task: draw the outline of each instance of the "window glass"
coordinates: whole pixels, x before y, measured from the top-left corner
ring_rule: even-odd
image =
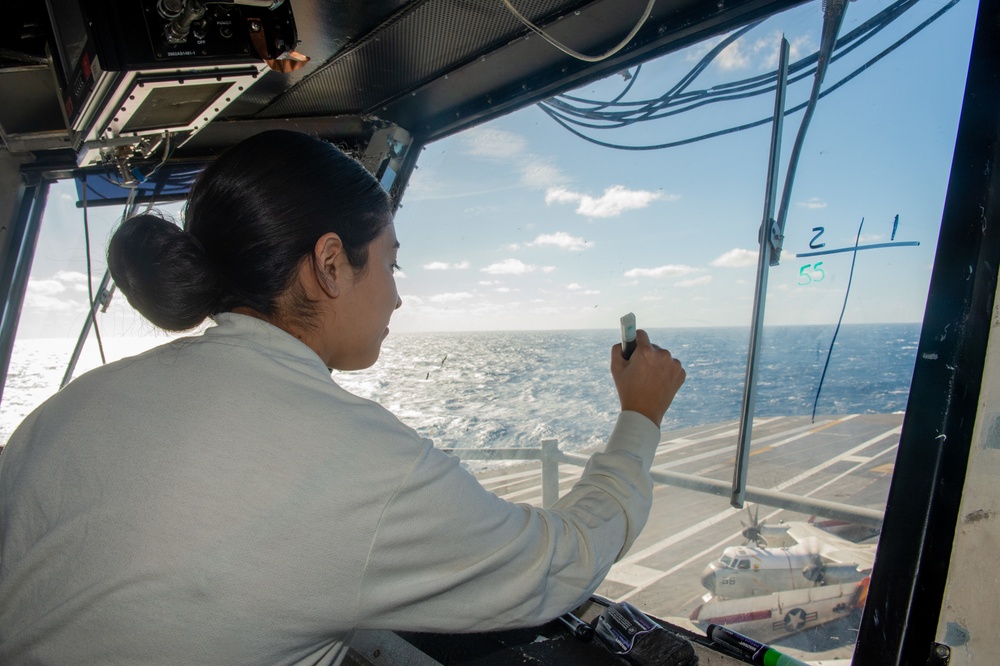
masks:
[[[809,56],[820,48],[821,3],[807,3],[755,25],[620,72],[560,97],[426,146],[397,215],[402,308],[396,313],[378,365],[364,371],[334,375],[345,388],[378,401],[443,448],[536,449],[549,437],[565,452],[585,456],[604,444],[619,410],[607,364],[621,315],[631,311],[653,340],[681,358],[689,377],[666,417],[654,469],[654,505],[642,535],[597,591],[677,624],[702,631],[713,618],[753,617],[753,622],[730,621],[732,627],[808,661],[850,657],[878,534],[869,517],[884,507],[909,385],[951,160],[976,9],[975,0],[849,3],[841,36],[850,36],[832,63],[797,166],[780,263],[770,270],[750,455],[749,485],[802,499],[799,511],[752,502],[741,512],[725,496],[677,487],[678,476],[728,483],[732,476],[745,374],[774,97],[766,88],[782,33],[789,39],[793,66],[786,108],[804,104],[812,84]],[[30,410],[57,389],[88,311],[82,217],[71,184],[59,183],[50,193],[0,412],[0,443]],[[97,320],[109,360],[165,340],[117,295]],[[492,491],[513,501],[542,504],[538,464],[490,463],[466,454],[466,463]],[[121,209],[94,209],[89,218],[94,289],[103,277],[105,248]],[[708,575],[707,566],[737,544],[753,550],[759,569],[737,577],[731,557],[721,557],[730,577]],[[859,522],[834,521],[809,507],[813,498],[857,508]],[[783,180],[802,110],[785,117],[779,176]],[[94,334],[89,335],[76,374],[100,362]],[[560,464],[560,492],[580,476],[579,466]],[[820,555],[829,544],[852,559],[835,567]],[[792,555],[807,565],[789,568]]]
[[[0,412],[0,444],[5,443],[22,419],[58,389],[63,381],[88,313],[88,273],[83,211],[77,205],[77,193],[73,180],[55,182],[49,190],[5,385]],[[120,293],[114,293],[106,311],[99,310],[96,319],[105,357],[109,361],[134,354],[166,341],[169,336],[146,321],[131,308]],[[122,206],[89,208],[87,219],[91,247],[90,284],[96,298],[105,271],[107,242],[122,218]],[[73,377],[100,364],[101,356],[96,335],[92,329],[82,349]],[[163,212],[180,220],[180,203],[159,208]]]
[[[443,448],[536,448],[549,437],[565,452],[585,455],[603,445],[619,409],[607,365],[621,315],[631,311],[653,340],[681,358],[689,376],[663,423],[652,514],[639,539],[597,592],[698,631],[715,619],[808,661],[851,657],[878,533],[876,516],[883,510],[909,387],[960,111],[976,4],[925,0],[912,3],[849,3],[841,36],[849,38],[831,65],[795,173],[780,264],[770,269],[750,457],[749,486],[798,498],[799,510],[781,509],[751,500],[743,512],[730,507],[728,496],[678,488],[678,475],[730,484],[743,394],[774,99],[773,91],[748,97],[775,68],[779,38],[788,37],[793,67],[786,108],[804,104],[813,82],[807,59],[819,49],[822,11],[818,1],[799,6],[737,35],[724,35],[597,81],[568,94],[429,145],[424,150],[397,217],[402,307],[395,315],[379,364],[367,371],[336,376],[345,386],[380,401]],[[542,503],[538,467],[465,459],[491,489],[510,500]],[[733,578],[704,574],[728,546],[751,548],[757,568]],[[782,184],[803,114],[800,108],[785,117],[778,184]],[[812,500],[834,501],[858,511],[858,522],[832,521],[809,504]],[[852,555],[851,565],[836,567],[817,554],[832,546]],[[561,492],[581,473],[577,466],[560,464]],[[660,150],[620,150],[590,141],[621,146],[682,145]],[[598,130],[610,111],[621,112],[619,127]]]

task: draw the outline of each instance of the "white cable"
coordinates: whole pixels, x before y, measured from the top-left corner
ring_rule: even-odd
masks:
[[[638,22],[625,38],[617,45],[605,53],[598,56],[589,56],[578,52],[566,46],[553,38],[526,18],[511,4],[510,0],[502,0],[503,4],[526,26],[551,44],[572,57],[587,62],[598,62],[608,58],[620,51],[630,42],[645,23],[651,13],[655,0],[649,0],[644,12]]]

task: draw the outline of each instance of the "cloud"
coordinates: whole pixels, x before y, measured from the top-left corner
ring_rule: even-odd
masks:
[[[444,303],[457,302],[473,298],[473,294],[466,292],[456,292],[452,293],[442,293],[429,297],[429,301],[436,303]]]
[[[524,137],[514,133],[496,129],[480,128],[473,128],[461,134],[461,139],[469,154],[479,156],[497,159],[507,159],[517,157],[527,152],[528,142]]]
[[[729,45],[715,57],[714,63],[722,69],[727,71],[739,69],[744,69],[750,66],[752,53],[749,53],[743,40],[737,40]]]
[[[600,197],[595,198],[589,195],[568,190],[564,188],[549,188],[546,193],[545,200],[546,204],[559,203],[578,203],[576,213],[589,217],[598,217],[603,218],[620,216],[625,211],[645,208],[653,201],[660,199],[674,200],[679,199],[678,195],[666,195],[662,193],[643,190],[630,190],[620,185],[615,185],[606,189]]]
[[[796,206],[803,207],[809,209],[821,209],[826,208],[828,203],[817,197],[813,197],[805,201],[797,202]]]
[[[628,278],[649,277],[659,278],[664,277],[676,277],[698,272],[698,268],[682,265],[666,265],[654,268],[636,268],[625,271],[624,276]]]
[[[578,290],[583,289],[581,285],[577,283],[570,283],[565,287],[569,290]]]
[[[468,261],[463,261],[451,264],[444,262],[434,261],[436,262],[431,262],[422,266],[426,270],[439,271],[448,270],[461,270],[468,269],[470,265]]]
[[[532,247],[543,246],[552,246],[571,251],[581,251],[587,248],[588,242],[582,238],[572,236],[564,232],[557,232],[552,234],[543,234],[536,237],[533,241],[525,244]]]
[[[780,40],[782,35],[779,31],[773,31],[770,36],[758,39],[753,47],[755,52],[764,56],[758,64],[758,69],[767,70],[776,70],[778,65]],[[808,35],[803,35],[789,40],[789,62],[794,62],[800,59],[803,53],[815,50],[812,44],[812,38]]]
[[[562,185],[568,180],[559,169],[546,160],[537,156],[531,155],[526,158],[526,162],[521,168],[521,180],[523,184],[534,189],[540,189]]]
[[[714,58],[713,63],[716,67],[726,71],[753,69],[769,71],[777,69],[780,40],[783,34],[778,31],[774,31],[767,35],[756,38],[744,37],[732,42]],[[790,61],[796,61],[807,50],[813,50],[810,36],[804,35],[790,39],[789,46]],[[700,60],[726,37],[720,37],[690,49],[686,58],[690,61]]]
[[[87,292],[87,276],[83,273],[71,271],[59,271],[50,278],[41,279],[33,278],[29,279],[26,289],[24,306],[28,308],[47,311],[86,311],[88,297]],[[98,287],[98,282],[94,282],[94,290]]]
[[[499,162],[510,163],[518,173],[521,185],[534,189],[542,189],[562,185],[568,181],[567,177],[548,159],[532,153],[528,150],[529,142],[521,135],[503,130],[482,128],[474,128],[462,133],[461,139],[468,154]]]
[[[710,265],[717,267],[740,268],[738,267],[756,266],[759,252],[745,249],[735,248],[726,252],[710,262]]]
[[[699,277],[687,279],[679,282],[674,285],[677,287],[690,287],[712,283],[712,275],[705,275]]]
[[[495,275],[519,275],[531,272],[537,268],[533,265],[528,265],[518,259],[510,258],[492,264],[479,270],[483,272]]]

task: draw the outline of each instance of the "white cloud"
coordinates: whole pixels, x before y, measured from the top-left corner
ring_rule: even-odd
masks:
[[[59,271],[50,278],[40,279],[31,278],[28,282],[25,294],[25,307],[45,311],[86,311],[88,297],[87,277],[84,273],[72,271]],[[99,285],[95,280],[94,289]]]
[[[466,292],[456,292],[452,293],[442,293],[429,297],[429,301],[436,303],[444,303],[457,302],[473,298],[473,294]]]
[[[55,279],[49,279],[41,280],[29,279],[27,290],[27,294],[35,294],[43,296],[54,296],[67,291],[66,285],[62,282]]]
[[[559,169],[546,160],[537,156],[531,155],[526,158],[525,164],[521,168],[521,180],[523,184],[534,189],[539,189],[553,187],[566,183],[567,179]]]
[[[742,69],[749,67],[752,54],[747,49],[743,40],[738,40],[728,45],[720,54],[719,52],[714,61],[721,69],[729,71],[731,70]]]
[[[519,174],[521,184],[532,189],[541,189],[561,185],[568,180],[559,168],[552,164],[550,160],[532,153],[528,150],[529,142],[519,134],[497,129],[475,128],[462,133],[461,138],[468,154],[496,161],[511,163]]]
[[[755,69],[765,71],[776,70],[778,62],[779,47],[782,34],[778,31],[774,31],[768,35],[754,39],[743,37],[731,43],[715,57],[713,64],[723,70],[729,71],[745,69]],[[795,61],[807,50],[812,50],[810,36],[805,35],[789,39],[789,51],[790,61]],[[701,59],[720,42],[726,37],[722,36],[689,50],[687,60],[692,61]]]
[[[557,268],[554,266],[543,266],[542,268],[541,266],[541,271],[546,274],[554,272]]]
[[[684,280],[675,284],[678,287],[689,287],[707,284],[712,282],[712,275],[705,275],[698,277]]]
[[[469,154],[473,155],[498,159],[504,159],[513,158],[521,155],[527,151],[528,143],[526,139],[520,135],[502,130],[482,128],[474,128],[460,134],[461,139]]]
[[[606,189],[601,197],[595,198],[586,194],[571,191],[564,188],[548,188],[545,198],[546,204],[559,203],[578,203],[576,213],[589,217],[599,217],[603,218],[620,216],[625,211],[645,208],[653,201],[660,199],[677,200],[679,195],[666,195],[662,193],[643,190],[630,190],[620,185],[615,185]]]
[[[447,270],[461,270],[468,269],[470,265],[468,261],[462,261],[451,264],[444,262],[435,261],[421,266],[426,270],[440,271]]]
[[[755,52],[763,54],[763,58],[758,65],[758,69],[767,70],[776,70],[778,65],[781,33],[775,30],[769,37],[758,39],[754,46]],[[814,51],[810,35],[803,35],[789,40],[789,62],[795,62],[807,51]]]
[[[717,267],[725,267],[734,268],[750,266],[754,266],[757,264],[758,252],[745,249],[735,248],[726,252],[710,262],[710,265]]]
[[[517,259],[510,258],[492,264],[479,270],[483,272],[495,275],[519,275],[531,272],[537,268],[533,265],[529,265]]]
[[[661,278],[662,277],[676,277],[698,272],[698,268],[684,265],[666,265],[654,268],[636,268],[625,271],[624,276],[628,278],[649,277]]]
[[[821,209],[826,208],[828,203],[817,197],[813,197],[805,201],[799,202],[798,201],[797,206],[802,207],[809,209]]]
[[[577,283],[570,283],[565,287],[569,290],[578,290],[583,289],[581,285]]]
[[[557,203],[569,203],[579,201],[583,195],[560,188],[551,188],[546,192],[545,199],[546,204]]]
[[[544,234],[537,236],[532,242],[525,244],[532,247],[541,246],[552,246],[571,251],[581,251],[587,248],[588,242],[582,238],[572,236],[564,232],[557,232],[552,234]]]

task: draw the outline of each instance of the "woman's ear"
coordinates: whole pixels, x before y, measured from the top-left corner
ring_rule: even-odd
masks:
[[[338,234],[330,232],[320,237],[315,244],[312,259],[315,277],[321,289],[331,298],[339,296],[345,278],[345,274],[350,267],[344,250],[342,241]]]

